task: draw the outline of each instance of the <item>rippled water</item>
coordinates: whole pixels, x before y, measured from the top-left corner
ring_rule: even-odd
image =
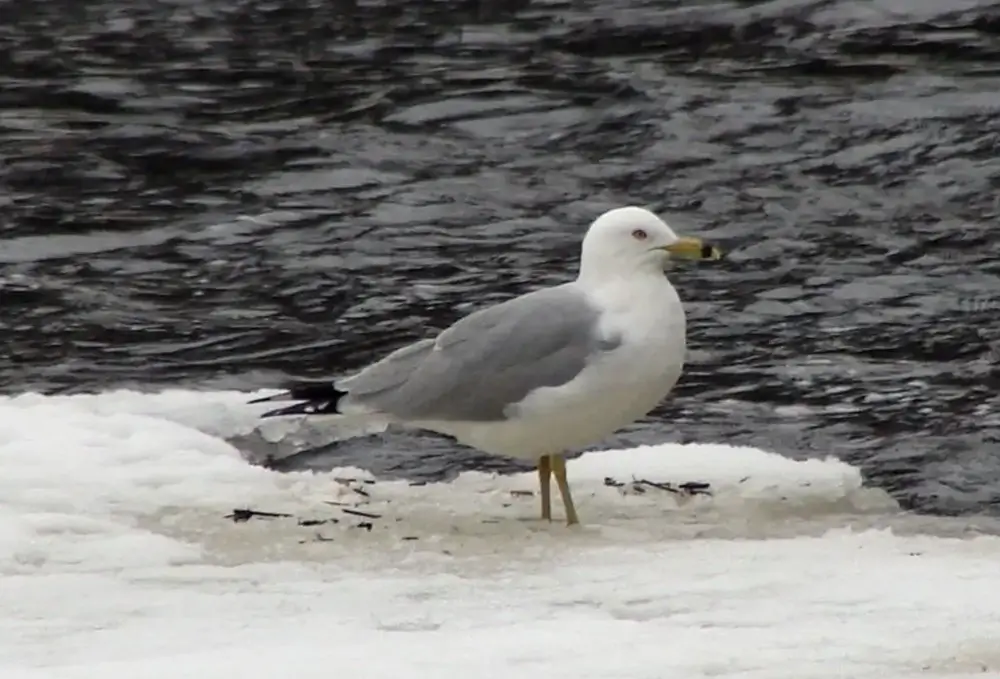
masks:
[[[689,313],[691,356],[678,390],[658,411],[607,443],[705,440],[754,445],[798,457],[831,453],[863,466],[871,482],[889,489],[904,506],[939,513],[1000,513],[1000,264],[997,260],[1000,168],[1000,3],[967,0],[726,2],[469,0],[385,2],[299,0],[176,2],[7,2],[0,27],[0,328],[7,349],[0,358],[0,379],[7,393],[185,385],[250,389],[274,384],[288,374],[313,377],[348,371],[483,304],[573,277],[579,240],[589,220],[610,206],[638,202],[662,212],[677,229],[717,241],[730,255],[722,263],[687,267],[673,275]],[[392,435],[357,440],[285,461],[285,467],[358,461],[380,473],[429,478],[477,465],[516,469],[431,436]]]

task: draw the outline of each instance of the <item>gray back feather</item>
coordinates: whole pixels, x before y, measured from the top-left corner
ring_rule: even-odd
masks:
[[[537,291],[473,313],[442,332],[436,340],[423,340],[398,350],[354,376],[338,383],[338,387],[347,390],[349,402],[376,409],[393,417],[410,420],[493,421],[508,417],[507,407],[520,401],[534,389],[562,385],[573,379],[597,352],[617,346],[621,339],[598,337],[598,312],[578,290],[568,285]]]

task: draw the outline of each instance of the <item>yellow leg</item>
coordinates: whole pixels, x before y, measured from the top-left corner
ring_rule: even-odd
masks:
[[[551,458],[548,456],[541,456],[538,462],[538,471],[541,495],[541,513],[542,519],[551,521],[551,499],[550,490]]]
[[[562,497],[566,515],[567,525],[579,524],[579,520],[573,502],[566,474],[566,470],[565,459],[560,455],[551,455],[551,466],[552,472],[555,477],[560,493]]]

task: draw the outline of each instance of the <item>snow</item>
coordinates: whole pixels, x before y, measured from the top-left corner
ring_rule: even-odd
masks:
[[[259,409],[245,403],[256,394],[174,390],[151,394],[126,391],[67,396],[29,394],[0,398],[0,677],[7,679],[133,678],[326,678],[344,672],[364,677],[528,676],[645,678],[976,677],[1000,674],[1000,538],[965,521],[908,516],[882,491],[865,487],[859,469],[832,458],[797,461],[757,449],[712,444],[664,445],[589,453],[567,465],[583,527],[537,521],[537,499],[515,492],[535,489],[535,475],[464,474],[452,482],[420,486],[375,478],[361,469],[282,474],[249,465],[235,443],[255,435],[271,441],[320,435],[295,421],[258,426]],[[713,496],[680,496],[638,480],[661,483],[709,482]],[[234,523],[223,517],[241,506],[294,516]],[[345,504],[378,517],[370,519],[345,513]],[[300,526],[301,517],[339,522]]]

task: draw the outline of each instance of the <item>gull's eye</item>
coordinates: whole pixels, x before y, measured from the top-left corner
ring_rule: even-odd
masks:
[[[634,229],[631,235],[636,239],[641,241],[647,239],[648,235],[646,231],[642,229]]]

